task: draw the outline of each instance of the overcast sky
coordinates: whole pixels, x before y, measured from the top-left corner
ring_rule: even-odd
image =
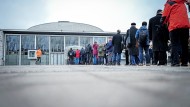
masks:
[[[163,9],[165,4],[166,0],[0,0],[0,29],[27,29],[32,26],[45,23],[61,21],[66,21],[82,23],[93,25],[98,27],[105,31],[114,32],[119,28],[124,33],[130,26],[131,22],[136,22],[138,27],[140,27],[142,21],[148,21],[151,17],[155,16],[158,9]]]

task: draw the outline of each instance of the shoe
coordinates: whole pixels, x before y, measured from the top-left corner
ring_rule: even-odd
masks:
[[[139,66],[143,66],[143,64],[141,63],[139,63]]]
[[[150,63],[147,63],[146,66],[150,66]]]
[[[189,65],[187,64],[181,64],[181,66],[186,67]]]
[[[173,64],[170,66],[175,67],[179,67],[181,65],[179,64]]]

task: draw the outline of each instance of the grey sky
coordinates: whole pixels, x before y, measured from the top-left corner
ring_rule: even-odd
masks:
[[[96,26],[106,31],[115,31],[119,28],[122,32],[129,28],[131,22],[136,22],[138,27],[140,27],[142,21],[148,21],[152,17],[156,15],[156,10],[164,8],[164,4],[167,0],[0,0],[0,29],[27,29],[32,26],[45,23],[61,21],[69,21],[73,22],[84,23]]]

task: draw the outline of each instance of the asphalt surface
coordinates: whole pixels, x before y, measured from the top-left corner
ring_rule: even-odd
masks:
[[[0,107],[190,107],[190,67],[153,66],[99,66],[101,65],[93,66],[94,65],[84,66],[80,65],[76,66],[67,65],[63,66],[48,66],[37,66],[0,66]]]

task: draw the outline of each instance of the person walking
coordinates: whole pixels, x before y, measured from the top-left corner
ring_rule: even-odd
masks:
[[[164,8],[161,21],[162,24],[168,24],[168,28],[171,42],[171,57],[172,63],[171,61],[171,66],[177,66],[175,67],[182,66],[188,66],[188,47],[189,31],[190,25],[189,27],[189,22],[186,5],[184,4],[188,1],[184,0],[167,0],[167,1]],[[181,59],[181,64],[180,63],[180,57]],[[182,53],[179,53],[180,52]]]
[[[120,65],[121,58],[122,48],[122,37],[120,33],[122,32],[119,30],[117,30],[117,34],[113,36],[112,42],[114,50],[113,51],[113,65],[116,65],[116,61],[118,66],[119,65]]]
[[[153,60],[153,65],[166,65],[167,63],[167,56],[166,51],[168,50],[168,46],[169,34],[168,30],[166,26],[167,25],[161,25],[160,20],[162,17],[162,10],[160,9],[158,10],[157,11],[156,16],[152,17],[149,21],[148,32],[149,30],[149,38],[152,42]]]
[[[149,49],[149,35],[147,27],[147,22],[142,22],[142,25],[139,30],[138,29],[135,36],[136,40],[137,43],[136,44],[139,50],[139,57],[140,61],[139,66],[143,66],[144,57],[143,53],[143,49],[145,51],[146,65],[149,66],[150,66],[150,62]]]
[[[136,23],[131,23],[131,25],[130,29],[127,30],[127,35],[126,33],[127,37],[125,40],[125,42],[129,50],[130,60],[131,65],[137,65],[138,63],[138,48],[136,46],[136,40],[135,35],[138,29],[136,27]]]
[[[41,65],[41,60],[42,52],[40,48],[38,48],[38,50],[36,52],[37,59],[35,63],[38,64],[38,61]]]

